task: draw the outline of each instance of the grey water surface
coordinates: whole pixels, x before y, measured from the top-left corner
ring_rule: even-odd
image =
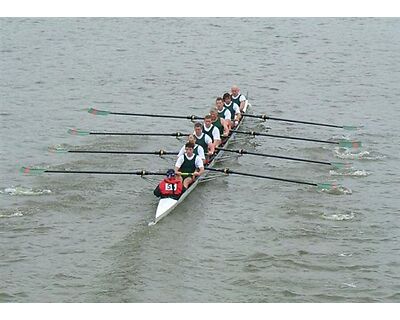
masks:
[[[400,50],[400,19],[388,18],[32,18],[0,18],[0,302],[400,302],[399,186]],[[91,115],[85,111],[90,107],[119,112],[134,112],[185,115],[204,115],[218,96],[229,90],[236,83],[249,97],[254,115],[264,113],[277,117],[350,125],[363,125],[361,129],[353,131],[247,118],[242,129],[266,132],[266,127],[271,127],[270,133],[328,140],[344,138],[363,141],[363,148],[349,152],[331,145],[263,137],[242,137],[230,146],[258,152],[318,160],[352,162],[353,169],[347,171],[333,170],[328,166],[246,155],[231,158],[217,165],[239,171],[312,182],[334,181],[352,190],[351,194],[322,192],[311,186],[238,176],[221,177],[199,186],[176,211],[155,226],[148,226],[154,217],[157,200],[152,193],[158,179],[143,179],[136,176],[51,174],[25,176],[18,172],[23,165],[57,169],[121,171],[136,170],[166,170],[174,165],[174,157],[50,153],[47,148],[60,146],[71,149],[155,151],[161,149],[177,152],[185,141],[169,137],[74,136],[67,133],[69,128],[99,131],[143,132],[190,132],[193,124],[186,120]]]

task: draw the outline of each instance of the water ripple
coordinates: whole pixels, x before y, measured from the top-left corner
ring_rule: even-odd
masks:
[[[53,192],[49,189],[31,188],[27,187],[19,186],[13,187],[12,185],[11,187],[7,187],[2,190],[0,190],[0,194],[5,194],[13,196],[38,196],[51,194]]]

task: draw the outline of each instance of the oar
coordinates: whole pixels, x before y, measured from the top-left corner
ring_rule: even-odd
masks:
[[[343,125],[339,125],[322,123],[306,121],[287,119],[274,117],[268,116],[264,114],[259,115],[243,114],[243,116],[262,119],[263,120],[272,120],[279,121],[296,123],[312,125],[319,126],[331,127],[336,128],[341,128],[347,130],[354,131],[352,130],[356,130],[359,128],[357,126]]]
[[[74,128],[72,129],[68,129],[68,133],[72,135],[86,136],[89,135],[108,135],[129,136],[169,136],[178,137],[187,136],[188,134],[183,133],[179,132],[171,133],[157,133],[127,132],[105,132],[87,131]]]
[[[166,170],[163,172],[153,172],[144,170],[136,171],[89,171],[85,170],[81,171],[77,170],[51,170],[43,168],[31,167],[25,167],[25,166],[20,169],[20,172],[26,175],[40,175],[46,173],[74,174],[89,174],[112,175],[136,175],[140,176],[153,175],[159,175],[163,176],[166,174]],[[188,176],[193,175],[190,173],[179,173],[183,176]]]
[[[116,115],[129,116],[150,117],[164,118],[179,119],[197,120],[201,120],[205,118],[193,115],[186,116],[176,115],[171,115],[151,114],[142,114],[136,113],[118,112],[114,112],[103,110],[99,110],[94,108],[90,108],[89,107],[88,112],[94,115]]]
[[[142,176],[149,175],[165,175],[165,172],[152,172],[143,170],[139,171],[89,171],[83,170],[85,171],[69,170],[51,170],[42,168],[30,167],[22,167],[20,170],[21,173],[29,175],[39,175],[44,173],[48,173],[83,174],[93,174],[116,175],[138,175]]]
[[[234,171],[228,168],[220,169],[205,167],[205,170],[224,173],[228,175],[231,174],[260,178],[274,180],[293,183],[301,184],[306,185],[315,186],[320,190],[331,190],[336,189],[341,186],[334,183],[315,183],[296,180],[288,179],[273,177],[262,175],[247,173]]]
[[[234,150],[232,149],[226,149],[217,147],[217,149],[227,152],[237,153],[241,155],[246,154],[258,156],[275,158],[289,160],[318,164],[325,165],[329,165],[334,167],[338,169],[347,168],[351,166],[351,163],[334,162],[330,162],[313,160],[304,159],[300,158],[283,156],[260,153],[259,153],[247,151],[243,149]]]
[[[96,154],[118,154],[139,155],[157,155],[161,156],[166,155],[176,155],[179,153],[177,152],[172,152],[166,151],[161,149],[157,151],[121,151],[115,150],[117,151],[107,150],[69,150],[65,148],[60,147],[52,148],[47,149],[51,152],[56,153],[75,153]]]
[[[287,136],[277,135],[262,133],[251,131],[244,131],[232,130],[232,132],[235,132],[240,134],[244,134],[256,136],[264,136],[276,138],[289,139],[307,141],[323,143],[340,145],[339,146],[339,147],[346,148],[360,148],[362,144],[361,143],[360,141],[351,141],[343,139],[342,139],[338,141],[331,141],[315,139],[303,138],[299,137]]]

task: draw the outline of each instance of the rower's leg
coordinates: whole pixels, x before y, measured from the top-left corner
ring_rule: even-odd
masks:
[[[185,179],[183,183],[183,186],[187,189],[193,181],[193,178],[189,177]]]

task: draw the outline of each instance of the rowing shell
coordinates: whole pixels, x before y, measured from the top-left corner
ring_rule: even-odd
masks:
[[[208,172],[206,171],[199,177],[181,196],[178,200],[170,198],[164,198],[160,199],[156,211],[155,220],[148,225],[154,225],[169,214],[195,189],[199,182],[201,182],[206,177]],[[217,160],[221,158],[224,152],[223,150],[218,150],[215,154],[211,160],[207,167],[213,167]],[[226,148],[229,144],[231,140],[235,137],[236,133],[233,132],[226,140],[226,141],[222,143],[220,147],[224,147]],[[247,99],[245,105],[243,109],[243,113],[246,113],[248,107],[251,106]],[[245,117],[241,117],[240,121],[235,129],[238,130],[242,123]]]

